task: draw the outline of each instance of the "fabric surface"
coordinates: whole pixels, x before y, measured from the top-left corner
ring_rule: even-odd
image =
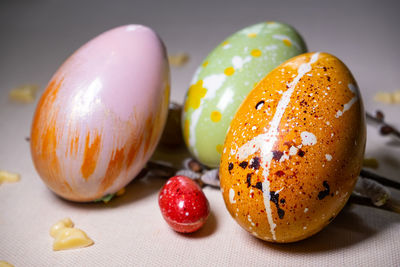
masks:
[[[387,121],[400,128],[400,106],[373,102],[376,91],[392,91],[400,89],[398,81],[398,66],[400,59],[398,48],[400,19],[398,15],[399,5],[396,1],[341,1],[333,3],[307,0],[307,5],[294,1],[277,2],[259,1],[231,1],[227,2],[201,1],[189,3],[175,1],[136,3],[123,0],[117,4],[103,1],[36,1],[29,2],[0,1],[0,31],[2,39],[0,46],[0,168],[21,174],[21,182],[0,184],[0,259],[18,266],[261,266],[395,266],[400,264],[400,214],[350,203],[324,230],[312,237],[297,243],[281,245],[267,243],[251,236],[232,219],[224,205],[221,191],[205,186],[204,191],[210,203],[211,213],[206,225],[198,232],[188,235],[179,234],[171,230],[163,219],[158,206],[157,195],[166,179],[150,177],[134,181],[127,186],[126,193],[107,204],[100,203],[80,204],[62,200],[49,191],[34,169],[30,155],[29,144],[25,139],[29,134],[35,104],[21,104],[8,101],[8,90],[27,82],[40,84],[42,89],[59,66],[74,50],[94,36],[115,26],[130,23],[141,23],[153,27],[164,40],[169,52],[187,52],[191,59],[185,67],[172,69],[172,100],[181,103],[194,71],[211,49],[230,34],[248,25],[265,20],[279,20],[293,25],[304,37],[310,51],[319,50],[329,52],[341,58],[352,71],[359,84],[366,110],[372,113],[377,109],[383,110]],[[366,157],[376,157],[380,164],[377,172],[400,183],[400,143],[388,137],[379,136],[377,127],[368,126]],[[93,246],[82,249],[52,252],[53,239],[49,233],[50,227],[63,217],[70,217],[77,227],[85,231],[95,242]],[[187,154],[183,148],[175,151],[160,151],[154,157],[178,164]],[[400,201],[400,191],[392,190],[393,197]]]

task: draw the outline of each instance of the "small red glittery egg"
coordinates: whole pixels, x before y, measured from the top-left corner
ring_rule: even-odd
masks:
[[[182,233],[188,233],[195,232],[204,225],[210,212],[209,203],[200,186],[195,182],[189,178],[184,176],[175,176],[170,178],[161,190],[159,194],[159,205],[162,215],[171,228],[176,231]]]

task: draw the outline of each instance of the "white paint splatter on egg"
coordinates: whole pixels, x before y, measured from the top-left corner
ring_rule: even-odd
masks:
[[[237,70],[242,68],[245,63],[250,62],[252,58],[249,56],[247,56],[247,57],[243,59],[242,57],[238,56],[234,56],[232,59],[232,64],[234,69]]]
[[[344,104],[342,112],[341,110],[338,110],[335,116],[337,118],[341,117],[342,116],[344,112],[348,111],[351,107],[358,99],[358,95],[357,88],[352,84],[348,84],[348,87],[350,90],[354,95],[354,96],[348,103]]]
[[[211,99],[215,97],[216,92],[222,85],[226,79],[226,75],[222,74],[215,74],[213,75],[207,76],[203,81],[203,85],[207,90],[207,92],[205,96],[206,99]]]
[[[317,142],[316,136],[312,133],[305,131],[301,133],[302,144],[304,145],[311,146],[316,144]]]
[[[278,129],[282,118],[290,102],[291,97],[297,84],[302,77],[312,70],[311,64],[315,63],[318,59],[319,53],[314,53],[308,63],[305,63],[299,66],[297,75],[291,83],[289,88],[283,94],[277,105],[275,113],[270,123],[270,127],[266,133],[258,135],[238,149],[237,158],[241,161],[260,150],[261,161],[261,165],[265,166],[263,169],[263,174],[264,180],[262,183],[262,189],[265,209],[273,240],[276,240],[275,230],[276,226],[273,219],[270,201],[270,183],[268,179],[269,174],[269,170],[273,156],[272,149],[278,138]],[[303,138],[303,144],[315,144],[316,140],[315,136],[311,134],[307,134],[309,132],[303,132],[307,135]]]
[[[231,188],[229,191],[229,197],[230,203],[234,204],[235,202],[236,204],[236,200],[234,200],[235,195],[235,191]]]
[[[299,149],[293,146],[291,146],[289,150],[289,155],[292,156],[297,154],[298,150]]]

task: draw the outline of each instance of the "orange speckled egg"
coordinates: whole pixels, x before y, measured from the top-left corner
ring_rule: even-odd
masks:
[[[266,241],[285,243],[304,239],[316,233],[333,220],[343,207],[350,196],[361,168],[366,139],[364,110],[357,84],[347,67],[336,57],[326,53],[307,53],[293,58],[282,64],[267,75],[251,92],[242,104],[231,123],[225,142],[220,167],[221,188],[226,206],[234,219],[246,230],[255,236]]]

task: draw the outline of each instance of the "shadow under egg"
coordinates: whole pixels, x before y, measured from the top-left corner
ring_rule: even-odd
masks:
[[[200,229],[192,233],[180,233],[176,232],[177,234],[187,238],[191,238],[198,239],[207,237],[212,235],[216,231],[218,227],[218,223],[216,217],[213,212],[214,211],[210,210],[210,213],[206,222]]]
[[[283,252],[289,252],[295,254],[310,254],[336,250],[352,246],[362,242],[365,242],[373,236],[389,227],[391,223],[385,216],[387,214],[383,214],[380,217],[378,213],[388,211],[382,211],[360,210],[363,209],[369,209],[353,204],[347,204],[334,220],[322,230],[316,234],[306,239],[292,243],[283,244],[275,243],[269,243],[254,237],[252,238],[256,240],[257,245]],[[373,219],[380,222],[373,222],[373,224],[367,221],[371,212],[376,212],[376,217]],[[371,227],[371,225],[379,225],[379,230],[375,228]],[[398,218],[398,222],[400,222],[400,218]]]

